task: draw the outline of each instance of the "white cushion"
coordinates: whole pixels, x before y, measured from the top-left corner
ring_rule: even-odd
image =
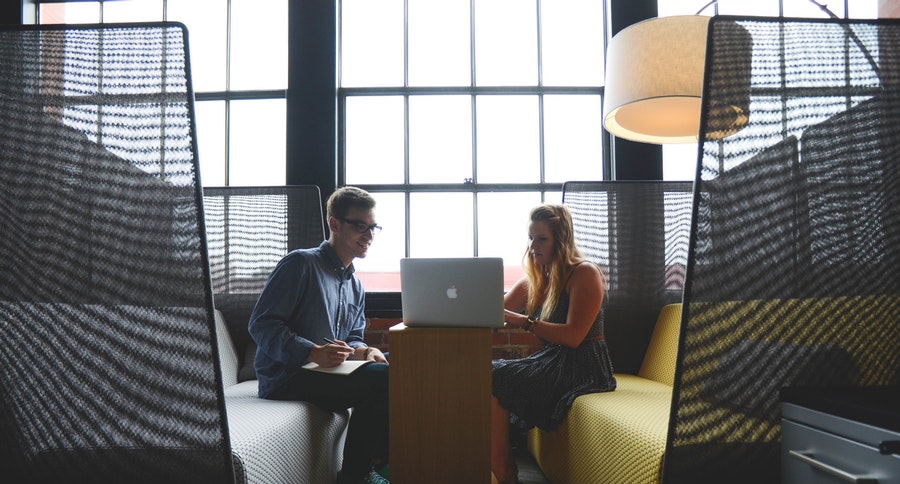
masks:
[[[326,411],[308,402],[266,400],[256,397],[257,380],[240,383],[226,389],[226,406],[231,444],[238,482],[275,484],[282,483],[319,483],[334,482],[337,471],[341,466],[346,427],[349,421],[350,411],[336,412]]]
[[[229,333],[222,313],[217,308],[214,312],[219,356],[219,362],[222,375],[222,382],[224,389],[237,384],[238,360],[237,352]]]

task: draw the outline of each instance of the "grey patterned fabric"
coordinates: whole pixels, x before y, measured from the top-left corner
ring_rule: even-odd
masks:
[[[310,403],[266,400],[256,397],[256,380],[239,383],[232,392],[226,392],[226,404],[232,448],[236,466],[241,468],[244,479],[238,482],[266,484],[315,483],[333,482],[341,464],[344,435],[350,412],[335,413],[323,410]]]
[[[225,401],[236,479],[236,483],[261,484],[324,483],[333,482],[341,465],[343,444],[350,413],[326,411],[306,402],[279,401],[260,399],[257,395],[257,381],[253,380],[237,383],[237,356],[222,313],[216,309],[216,329],[219,342],[219,359],[222,370]]]
[[[219,362],[222,375],[222,381],[223,387],[227,389],[237,383],[238,361],[237,353],[232,340],[228,332],[227,326],[220,310],[216,309],[214,313],[215,316],[216,330],[219,352]]]
[[[211,288],[199,180],[186,30],[182,24],[3,26],[0,30],[0,466],[3,482],[106,483],[231,482],[233,469],[218,371]]]
[[[576,244],[584,256],[600,266],[607,278],[606,303],[604,309],[605,335],[614,369],[617,373],[637,374],[661,307],[680,302],[683,293],[692,207],[692,181],[570,181],[563,185],[563,202],[572,214]]]

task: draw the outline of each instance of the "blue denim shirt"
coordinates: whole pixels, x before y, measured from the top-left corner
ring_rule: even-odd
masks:
[[[269,276],[250,318],[248,327],[251,336],[258,346],[255,359],[255,366],[259,383],[258,395],[264,399],[308,362],[307,358],[313,346],[325,344],[324,338],[344,340],[352,347],[366,346],[363,341],[365,325],[364,309],[365,293],[362,284],[354,274],[354,264],[345,267],[330,244],[325,240],[318,248],[294,250],[281,260]]]

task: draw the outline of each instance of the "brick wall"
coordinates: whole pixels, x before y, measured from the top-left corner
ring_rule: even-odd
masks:
[[[537,351],[541,346],[539,340],[533,335],[521,329],[496,329],[492,333],[493,359],[509,359],[525,357]],[[400,322],[396,319],[374,319],[367,319],[367,327],[365,335],[366,343],[370,346],[376,347],[384,351],[389,351],[388,332],[389,328]]]

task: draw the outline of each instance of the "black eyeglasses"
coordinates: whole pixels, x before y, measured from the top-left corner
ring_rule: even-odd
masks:
[[[374,234],[381,233],[382,227],[376,224],[369,225],[361,221],[347,219],[339,217],[335,217],[339,220],[346,223],[351,224],[358,233],[364,233],[369,231]]]

